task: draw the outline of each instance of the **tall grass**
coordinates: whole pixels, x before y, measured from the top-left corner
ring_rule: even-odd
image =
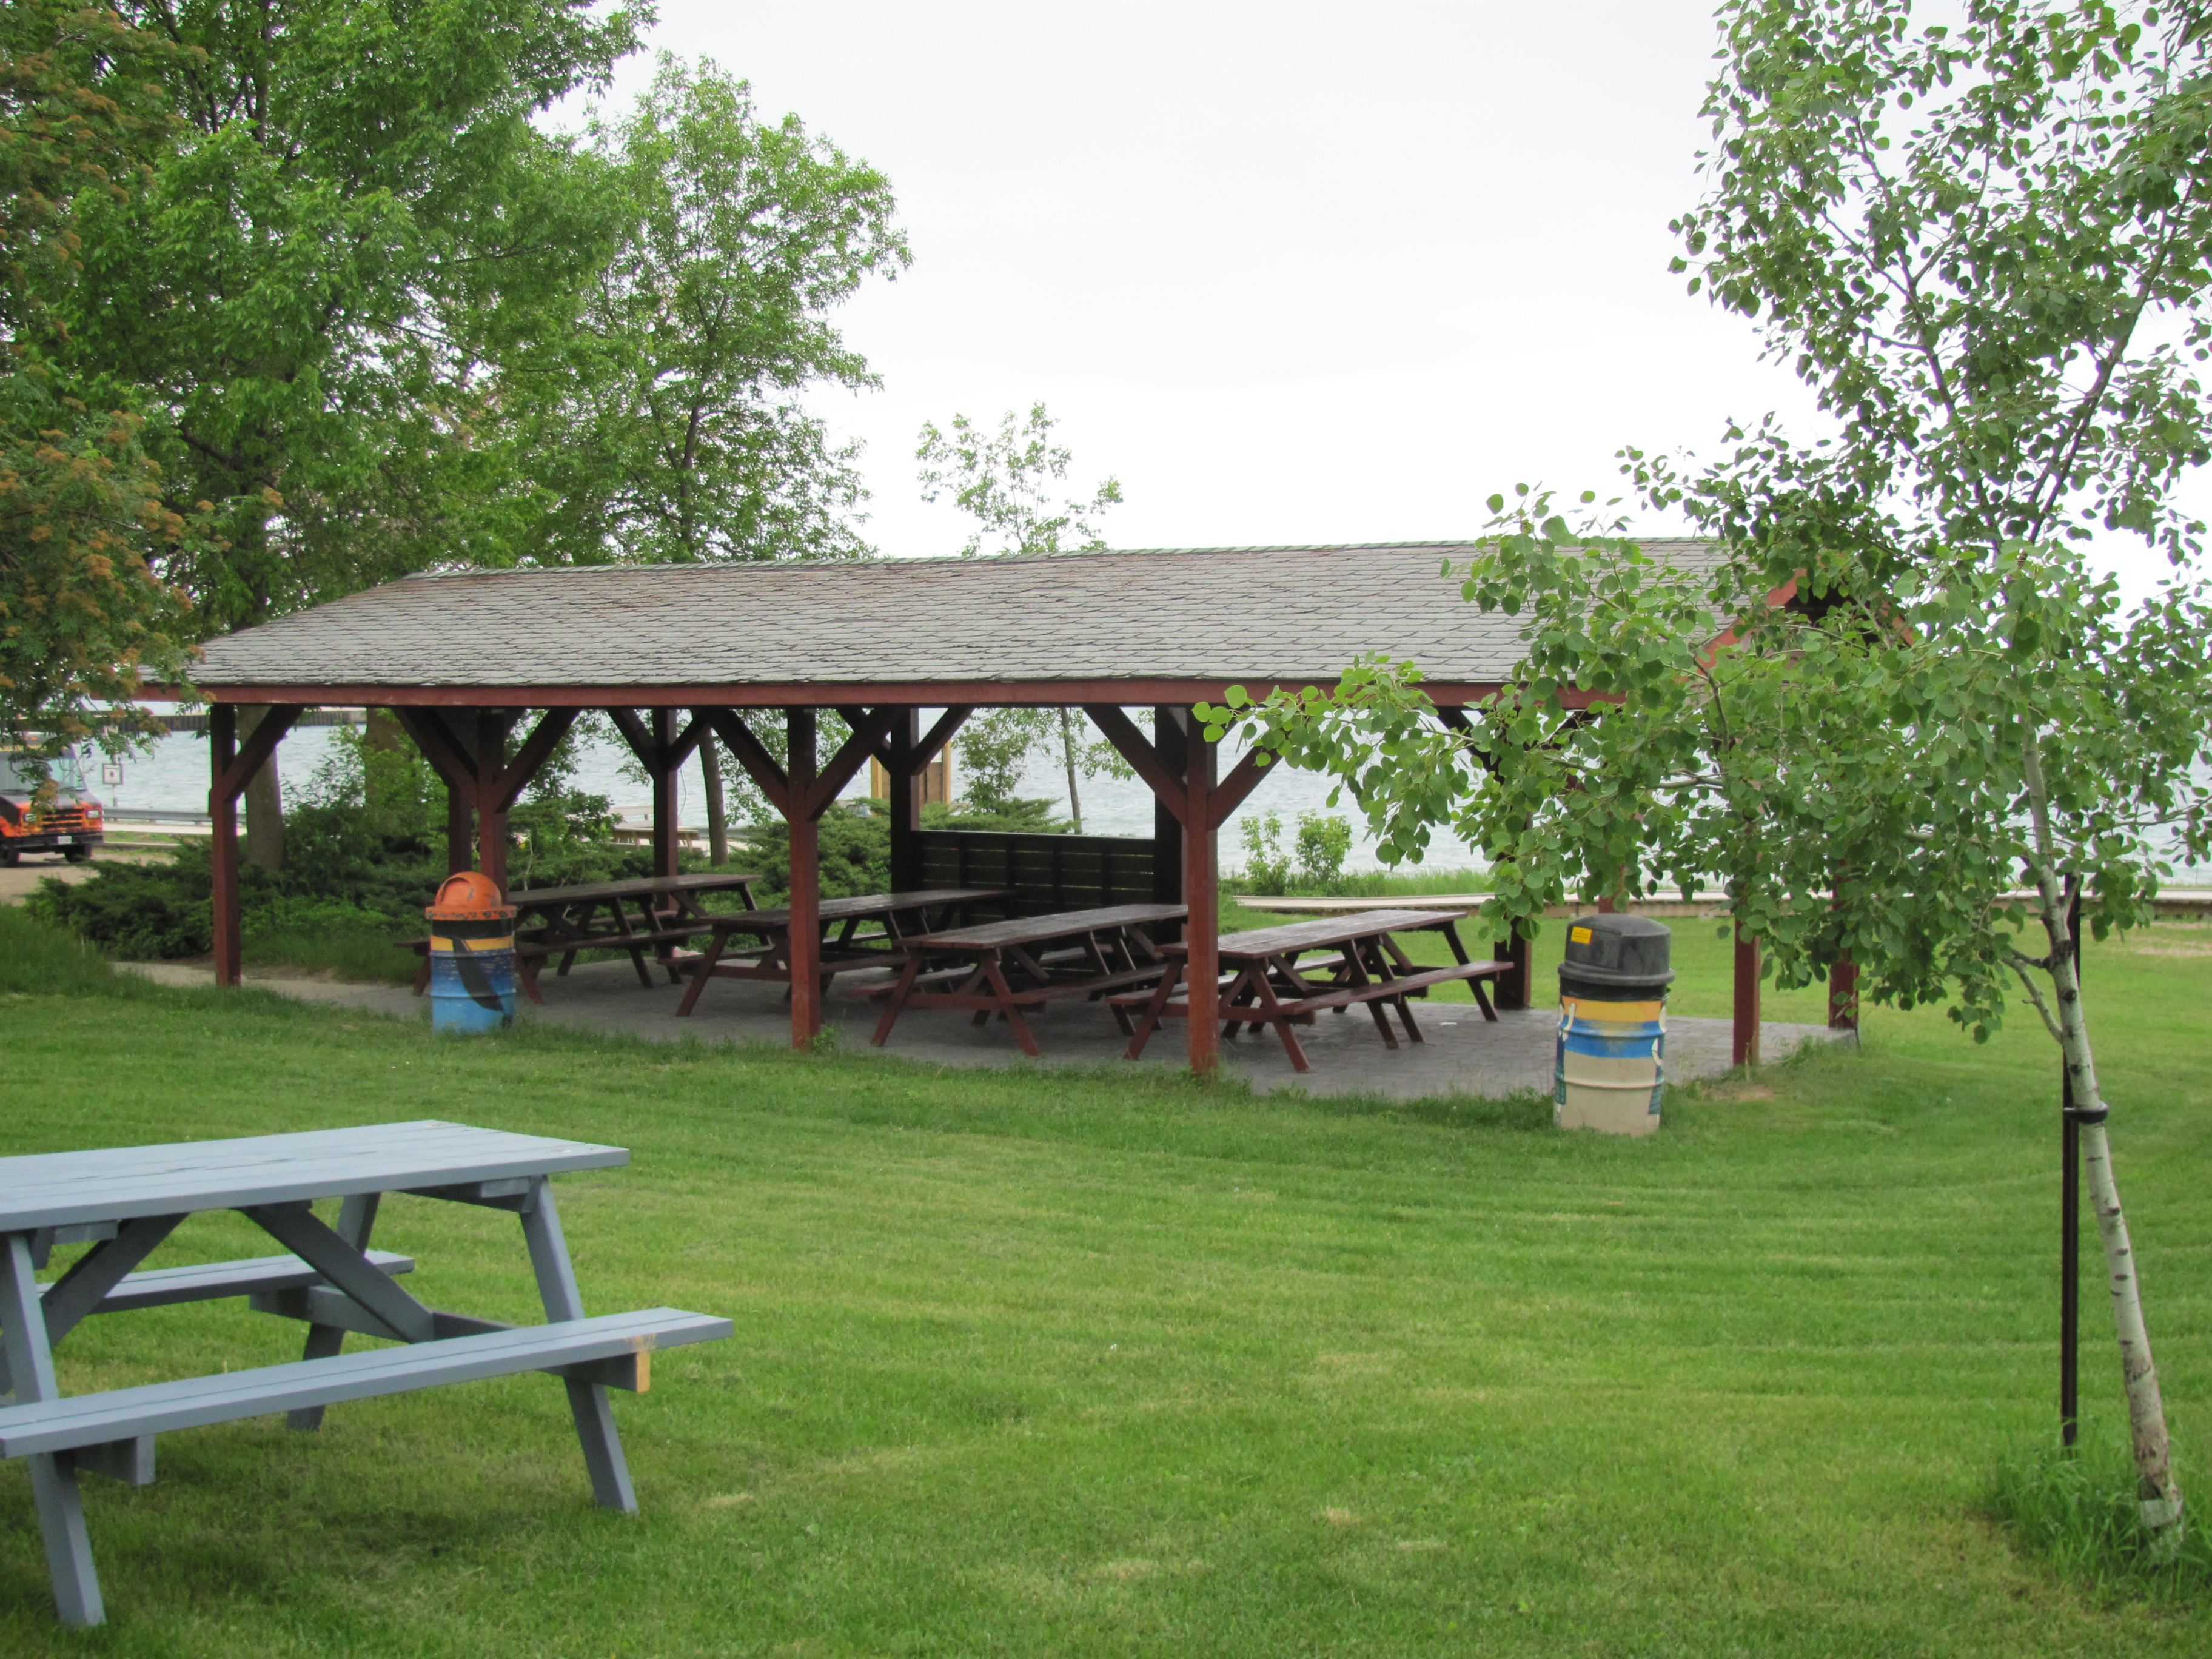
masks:
[[[2136,1474],[2124,1448],[2101,1438],[2069,1453],[2054,1445],[2000,1460],[1990,1474],[1983,1507],[2007,1530],[2021,1553],[2043,1559],[2063,1577],[2111,1592],[2189,1597],[2212,1588],[2212,1542],[2202,1516],[2185,1527],[2179,1540],[2157,1538],[2143,1523],[2136,1492]]]
[[[118,976],[97,949],[70,933],[38,921],[19,905],[0,905],[0,994],[21,995],[70,994],[75,995],[132,994],[132,987],[147,983],[131,975]]]

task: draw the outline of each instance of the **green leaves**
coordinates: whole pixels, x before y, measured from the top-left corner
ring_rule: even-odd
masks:
[[[1050,441],[1054,420],[1039,401],[1022,422],[1009,410],[993,432],[956,413],[949,434],[925,422],[916,450],[922,500],[933,503],[949,489],[957,506],[975,520],[975,527],[958,552],[965,557],[982,554],[1048,554],[1102,548],[1096,522],[1106,509],[1123,500],[1118,481],[1109,477],[1098,485],[1089,499],[1058,499],[1073,459],[1072,452]]]
[[[810,385],[873,386],[866,361],[842,341],[829,315],[873,274],[894,271],[908,258],[887,179],[792,118],[761,122],[743,81],[663,55],[651,85],[623,115],[594,115],[567,189],[604,210],[605,255],[581,286],[574,320],[508,357],[500,386],[520,416],[504,428],[519,470],[534,475],[540,489],[535,532],[517,550],[544,562],[665,562],[854,555],[867,551],[853,523],[864,493],[851,446],[840,446],[800,400]]]

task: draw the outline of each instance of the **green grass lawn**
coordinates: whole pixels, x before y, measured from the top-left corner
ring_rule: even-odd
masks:
[[[627,1520],[593,1510],[558,1388],[534,1376],[334,1408],[319,1437],[262,1419],[166,1437],[155,1486],[86,1483],[112,1625],[91,1634],[56,1631],[23,1470],[0,1465],[0,1654],[236,1655],[2201,1655],[2212,1650],[2212,1605],[2070,1581],[2015,1543],[1984,1511],[1993,1468],[2049,1438],[2055,1405],[2055,1057],[2027,1024],[1978,1048],[1936,1014],[1871,1013],[1863,1054],[1828,1054],[1705,1092],[1675,1091],[1661,1134],[1635,1143],[1555,1133],[1531,1107],[1298,1102],[1124,1072],[940,1072],[900,1061],[631,1044],[538,1028],[475,1043],[250,993],[97,992],[97,966],[56,963],[12,912],[0,912],[0,1145],[15,1152],[434,1116],[629,1146],[631,1167],[562,1181],[563,1217],[593,1311],[665,1304],[732,1316],[735,1340],[664,1355],[649,1395],[616,1397],[644,1513]],[[2185,1482],[2212,1519],[2212,928],[2171,927],[2091,950],[2087,973],[2118,1152]],[[294,1358],[298,1328],[223,1304],[91,1321],[61,1349],[64,1387],[76,1391]],[[501,1213],[394,1198],[377,1242],[419,1255],[414,1289],[435,1305],[536,1318],[518,1228]],[[2116,1457],[2122,1407],[2093,1265],[2084,1369],[2093,1457]],[[1726,1012],[1726,947],[1691,922],[1678,927],[1681,1012]],[[193,1221],[157,1261],[265,1251],[242,1222]]]

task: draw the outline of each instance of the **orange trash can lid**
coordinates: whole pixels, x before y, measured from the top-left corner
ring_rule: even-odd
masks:
[[[513,917],[516,907],[504,903],[497,884],[478,872],[459,872],[447,878],[439,889],[433,903],[425,908],[425,915],[431,920],[497,920]]]

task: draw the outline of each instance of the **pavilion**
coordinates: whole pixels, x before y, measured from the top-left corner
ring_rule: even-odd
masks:
[[[1080,706],[1151,789],[1156,803],[1153,837],[1115,841],[1073,878],[1065,860],[1002,863],[1032,908],[1077,895],[1094,904],[1146,899],[1188,904],[1191,981],[1208,984],[1217,973],[1218,829],[1265,775],[1248,755],[1224,772],[1190,711],[1240,684],[1257,697],[1276,687],[1330,686],[1363,653],[1418,661],[1443,720],[1498,692],[1520,655],[1517,623],[1466,604],[1442,567],[1474,551],[1461,542],[1101,552],[1060,556],[568,568],[418,575],[368,590],[210,641],[196,682],[210,706],[216,981],[240,981],[237,799],[292,724],[312,706],[389,708],[448,786],[448,863],[507,883],[507,812],[580,714],[605,710],[653,779],[654,872],[677,872],[677,771],[709,731],[720,736],[790,829],[793,1042],[808,1045],[823,1023],[816,960],[819,818],[872,757],[890,775],[891,886],[915,887],[950,841],[963,857],[987,836],[921,830],[921,772],[976,708]],[[1739,1060],[1759,1022],[1756,948],[1739,948],[1735,1012]],[[1503,1006],[1529,1005],[1528,950],[1519,939],[1497,946],[1518,969],[1498,987]],[[1189,1064],[1206,1072],[1218,1058],[1218,1027],[1189,1020]],[[841,714],[852,735],[828,758],[817,752],[822,710]],[[788,759],[779,764],[753,722],[781,720]],[[1661,557],[1709,558],[1705,543],[1649,543]],[[240,707],[266,711],[239,742]],[[1149,734],[1124,710],[1152,709]]]

